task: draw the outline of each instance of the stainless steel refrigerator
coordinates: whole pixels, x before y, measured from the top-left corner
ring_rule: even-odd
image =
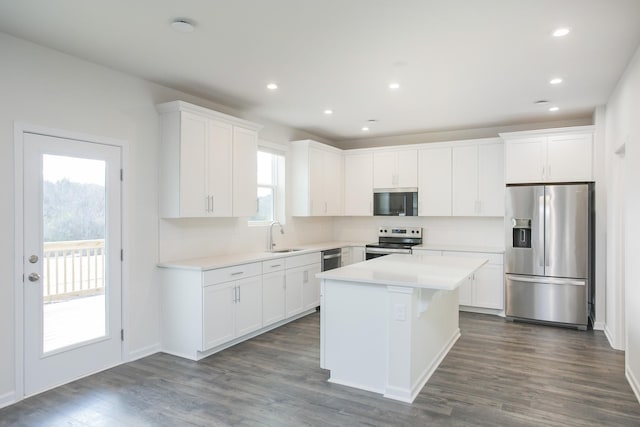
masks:
[[[554,323],[586,329],[593,310],[594,289],[593,284],[594,210],[594,183],[575,184],[525,185],[509,185],[506,189],[506,206],[505,225],[506,231],[505,274],[506,296],[506,314],[507,318]]]

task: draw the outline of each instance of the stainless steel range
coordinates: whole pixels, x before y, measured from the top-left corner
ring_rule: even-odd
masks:
[[[382,256],[396,253],[405,254],[411,254],[411,247],[422,244],[422,227],[391,227],[383,226],[378,229],[378,243],[366,244],[366,258],[367,260]]]

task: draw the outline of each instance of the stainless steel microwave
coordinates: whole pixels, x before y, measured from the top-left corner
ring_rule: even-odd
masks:
[[[418,191],[396,191],[376,190],[373,195],[374,203],[374,216],[418,216]]]

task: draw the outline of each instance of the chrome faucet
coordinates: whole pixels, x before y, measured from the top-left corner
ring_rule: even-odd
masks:
[[[284,234],[284,230],[282,224],[278,221],[273,221],[270,225],[269,229],[268,238],[268,252],[272,252],[275,246],[275,244],[273,241],[273,226],[277,224],[280,226],[280,234]]]

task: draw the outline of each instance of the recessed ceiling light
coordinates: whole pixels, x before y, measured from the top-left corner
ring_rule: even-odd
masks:
[[[552,85],[557,85],[563,82],[563,79],[561,78],[554,78],[549,81],[549,83]]]
[[[367,132],[365,131],[369,131],[369,127],[367,126],[363,126],[361,129],[361,130]]]
[[[175,19],[171,24],[172,27],[175,31],[183,33],[190,33],[194,31],[194,24],[185,19]]]
[[[399,83],[395,82],[393,82],[389,84],[389,89],[390,89],[394,90],[399,88],[400,87]]]
[[[550,112],[555,112],[559,110],[559,107],[555,106],[551,107],[549,109]]]
[[[327,110],[324,110],[324,114],[326,115],[330,115],[333,114],[333,110],[329,109],[325,109]]]
[[[278,85],[274,83],[270,83],[265,87],[270,90],[274,90],[278,89]]]
[[[563,37],[569,34],[570,33],[570,29],[568,28],[558,28],[553,32],[553,36],[556,37]]]

